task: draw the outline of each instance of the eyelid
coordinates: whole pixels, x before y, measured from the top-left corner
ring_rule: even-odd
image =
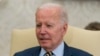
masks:
[[[53,27],[53,24],[47,24],[48,27]]]
[[[36,23],[36,27],[40,27],[41,25],[42,24]]]
[[[53,26],[51,25],[46,25],[49,26]]]

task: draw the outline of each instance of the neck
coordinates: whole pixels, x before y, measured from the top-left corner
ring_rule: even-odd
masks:
[[[53,48],[43,48],[48,52],[53,51],[55,49],[64,41],[62,41],[57,45],[51,47]]]

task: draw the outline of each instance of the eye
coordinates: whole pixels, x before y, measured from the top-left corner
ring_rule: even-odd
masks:
[[[48,27],[52,27],[53,26],[49,24],[45,25]]]
[[[41,24],[36,24],[36,27],[39,27],[37,28],[41,27]]]

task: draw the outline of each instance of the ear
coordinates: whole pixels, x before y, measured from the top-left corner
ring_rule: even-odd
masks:
[[[67,31],[68,27],[68,24],[65,24],[63,28],[63,34],[65,35]]]

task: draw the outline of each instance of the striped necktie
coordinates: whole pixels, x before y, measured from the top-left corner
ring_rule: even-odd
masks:
[[[53,53],[51,52],[46,52],[45,56],[53,56]]]

